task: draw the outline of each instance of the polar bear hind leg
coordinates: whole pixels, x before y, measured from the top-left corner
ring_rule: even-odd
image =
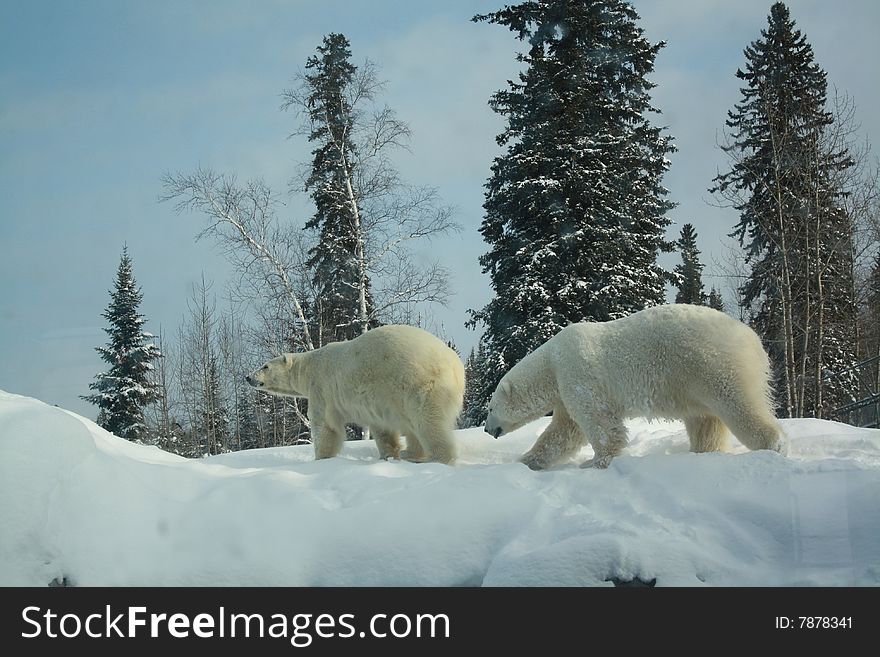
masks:
[[[456,455],[454,444],[450,431],[440,427],[432,426],[426,426],[420,430],[417,437],[422,446],[425,453],[422,460],[450,464],[454,463]]]
[[[422,411],[422,416],[416,427],[415,437],[421,445],[424,454],[422,460],[452,465],[455,461],[455,440],[452,434],[452,430],[455,425],[455,419],[458,415],[458,409],[450,409],[449,404],[444,404],[441,397],[426,404]],[[413,436],[407,436],[407,446],[411,451]]]
[[[396,432],[381,430],[374,431],[376,445],[379,453],[379,458],[383,460],[400,458],[400,441],[399,434]]]
[[[435,399],[427,400],[422,407],[420,417],[416,424],[414,435],[407,433],[407,449],[403,456],[409,460],[420,462],[428,461],[452,464],[457,456],[452,432],[459,409],[451,409],[449,404],[445,404],[441,395]]]
[[[749,403],[737,400],[729,400],[719,410],[719,415],[722,420],[741,443],[752,450],[771,450],[786,454],[787,446],[779,424],[770,409],[764,404]]]
[[[728,430],[724,423],[717,417],[712,415],[684,417],[684,422],[690,442],[690,451],[697,453],[719,451],[726,451],[728,439]]]

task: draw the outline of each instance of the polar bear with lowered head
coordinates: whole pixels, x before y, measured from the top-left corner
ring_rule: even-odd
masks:
[[[419,328],[403,325],[388,325],[371,330],[349,341],[332,343],[305,353],[287,353],[273,359],[245,378],[250,385],[276,395],[307,398],[312,440],[317,460],[338,455],[345,438],[345,424],[356,424],[371,429],[381,458],[402,458],[416,462],[429,461],[452,463],[456,457],[452,433],[463,403],[464,369],[459,356],[438,338]],[[400,453],[400,434],[406,435],[408,449]]]
[[[605,468],[627,443],[624,419],[632,417],[683,419],[693,452],[724,451],[729,429],[747,448],[786,451],[783,433],[770,407],[769,360],[757,335],[747,325],[711,308],[684,304],[673,304],[649,308],[621,319],[600,323],[571,323],[523,359],[502,378],[489,403],[485,430],[496,438],[552,411],[553,419],[532,448],[520,460],[532,469],[543,469],[573,457],[588,440],[596,456],[582,465]]]

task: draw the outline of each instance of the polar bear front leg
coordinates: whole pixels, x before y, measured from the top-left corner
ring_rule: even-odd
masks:
[[[420,441],[416,437],[406,436],[406,448],[400,453],[400,457],[403,459],[411,462],[420,463],[427,461],[427,455]]]
[[[592,467],[604,469],[609,466],[613,458],[619,454],[627,444],[627,434],[622,419],[611,415],[593,415],[582,420],[581,424],[594,451],[594,457],[581,465],[582,469]]]
[[[375,441],[379,454],[379,458],[383,460],[400,458],[400,445],[399,434],[395,432],[385,431],[374,431]]]
[[[587,439],[578,426],[571,418],[562,405],[554,409],[551,422],[532,448],[519,460],[533,470],[541,470],[553,466],[575,455]]]
[[[334,457],[338,455],[345,440],[345,433],[344,428],[340,429],[328,424],[317,424],[313,419],[311,428],[316,459],[324,459]]]

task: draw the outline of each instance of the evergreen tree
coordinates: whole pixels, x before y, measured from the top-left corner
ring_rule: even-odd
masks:
[[[713,190],[730,197],[741,215],[733,233],[744,247],[752,270],[741,291],[744,304],[751,309],[753,325],[768,347],[781,395],[781,413],[790,416],[820,416],[852,398],[851,381],[842,377],[826,382],[825,372],[843,370],[855,363],[855,303],[852,280],[852,226],[841,202],[843,192],[833,182],[853,163],[846,150],[830,145],[827,137],[835,119],[826,109],[827,82],[825,72],[815,63],[812,48],[795,25],[786,6],[779,1],[772,6],[767,28],[745,51],[747,66],[736,75],[745,82],[741,100],[729,114],[727,125],[731,132],[728,144],[724,148],[732,160],[732,170],[716,177]]]
[[[204,397],[200,406],[201,420],[201,444],[202,454],[212,455],[222,453],[228,450],[229,414],[224,405],[217,365],[217,359],[210,353],[206,371],[206,381],[202,393]]]
[[[706,305],[716,310],[723,312],[725,311],[724,305],[722,297],[720,293],[716,288],[712,287],[706,301]]]
[[[463,410],[459,420],[459,428],[466,428],[480,426],[485,422],[487,414],[487,402],[494,389],[487,389],[493,379],[486,370],[487,366],[486,350],[482,338],[478,344],[476,350],[472,348],[470,353],[465,362],[465,390]]]
[[[253,449],[261,447],[260,440],[259,424],[257,417],[257,410],[260,406],[259,391],[254,390],[252,394],[240,396],[237,401],[237,413],[239,424],[239,438],[237,450]]]
[[[867,304],[868,316],[873,318],[872,322],[880,338],[880,247],[878,247],[874,257],[868,280],[867,289]],[[880,346],[876,352],[880,354]]]
[[[674,271],[678,279],[677,285],[679,289],[674,302],[699,305],[703,305],[707,299],[703,291],[702,275],[703,265],[699,259],[700,252],[697,247],[696,242],[697,234],[692,224],[686,222],[681,230],[680,237],[677,243],[682,259],[682,264],[676,266]]]
[[[310,250],[310,259],[306,264],[314,270],[313,282],[317,292],[315,306],[312,313],[319,328],[318,336],[321,343],[352,338],[369,328],[373,305],[365,262],[363,224],[354,187],[358,157],[353,139],[354,115],[350,97],[357,68],[350,63],[351,54],[349,42],[343,34],[329,34],[317,49],[318,54],[307,59],[304,79],[309,91],[308,101],[311,130],[308,140],[315,143],[311,173],[305,183],[315,205],[316,213],[306,224],[307,228],[319,230],[318,244]]]
[[[864,344],[863,355],[864,360],[880,356],[880,248],[877,249],[868,278],[865,302],[862,312],[862,324],[863,328],[862,335]],[[869,370],[870,378],[874,390],[880,391],[880,362],[878,362]]]
[[[147,427],[144,416],[144,408],[155,400],[157,392],[155,382],[151,380],[152,361],[162,356],[158,347],[150,341],[154,336],[141,330],[147,320],[137,311],[142,299],[142,294],[135,281],[128,251],[124,246],[116,277],[115,289],[110,292],[111,300],[102,316],[108,321],[110,327],[103,329],[109,337],[108,346],[96,348],[101,357],[110,367],[108,371],[97,374],[94,382],[88,387],[96,393],[81,398],[99,407],[98,422],[104,428],[118,436],[133,441],[143,440],[147,435]]]
[[[496,141],[507,150],[493,162],[484,202],[485,215],[480,231],[491,249],[479,259],[484,272],[489,273],[495,297],[482,309],[471,312],[471,325],[481,322],[486,326],[486,391],[491,392],[502,375],[527,354],[571,322],[611,320],[664,301],[665,283],[672,278],[657,263],[658,251],[673,248],[664,238],[671,206],[661,182],[673,145],[647,118],[654,109],[648,95],[653,86],[647,79],[662,43],[650,44],[637,24],[638,15],[629,3],[621,1],[550,0],[542,2],[524,2],[472,19],[507,26],[529,49],[517,58],[525,67],[518,80],[492,96],[490,106],[508,122]]]

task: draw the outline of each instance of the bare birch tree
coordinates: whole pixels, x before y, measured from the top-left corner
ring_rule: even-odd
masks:
[[[160,328],[156,340],[162,356],[155,361],[151,373],[151,377],[156,389],[156,402],[150,407],[149,418],[154,438],[154,444],[165,451],[175,452],[174,415],[174,376],[173,357],[170,345],[165,338],[164,331]]]

